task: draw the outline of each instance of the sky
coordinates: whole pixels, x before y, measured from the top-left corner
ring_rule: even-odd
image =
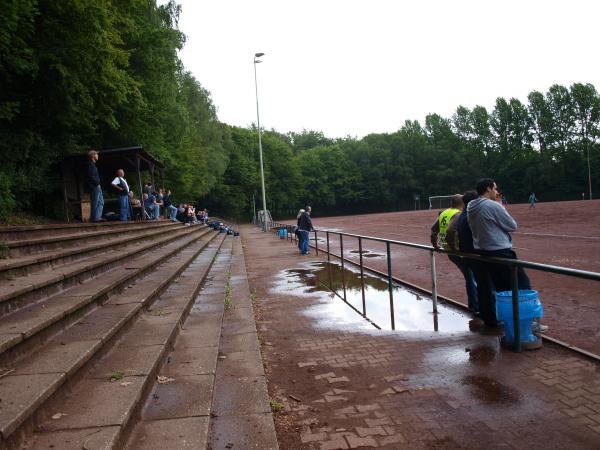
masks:
[[[302,0],[177,0],[183,8],[178,25],[188,38],[180,56],[185,66],[209,92],[222,122],[243,127],[256,123],[256,101],[253,57],[258,51],[266,54],[256,66],[261,127],[282,132],[309,130],[321,131],[328,137],[362,137],[370,133],[395,132],[408,120],[418,120],[422,123],[429,112],[450,118],[460,104],[469,108],[482,104],[491,111],[497,97],[518,98],[525,103],[531,90],[545,91],[553,84],[591,83],[600,90],[599,28],[600,2],[589,0],[409,0]]]

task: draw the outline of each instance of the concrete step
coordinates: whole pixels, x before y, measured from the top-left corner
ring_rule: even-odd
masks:
[[[123,222],[117,221],[115,222],[87,223],[65,223],[41,225],[19,226],[14,226],[0,227],[0,241],[7,242],[56,236],[90,232],[113,229],[126,229],[131,226],[138,223],[145,223],[143,224],[153,223],[152,221],[134,222]]]
[[[113,268],[129,260],[147,252],[153,251],[186,235],[201,230],[204,234],[213,232],[207,227],[186,227],[182,226],[172,231],[168,229],[163,233],[143,237],[139,240],[109,247],[105,252],[87,259],[79,260],[59,266],[54,269],[11,280],[0,281],[0,317],[4,316],[31,304],[72,287]],[[135,268],[125,265],[123,270],[132,270]]]
[[[256,329],[241,242],[236,238],[233,242],[232,255],[227,265],[218,271],[196,299],[173,349],[163,361],[159,374],[174,380],[166,384],[155,382],[145,403],[139,423],[135,424],[125,448],[129,450],[156,450],[249,448],[278,449]]]
[[[132,243],[145,240],[149,237],[156,237],[167,234],[178,228],[184,228],[181,224],[168,223],[167,226],[161,224],[161,226],[143,227],[120,229],[118,233],[110,234],[106,239],[96,236],[90,241],[78,243],[76,247],[59,248],[26,255],[18,256],[0,260],[0,283],[4,280],[9,280],[46,270],[53,269],[60,265],[105,252]],[[60,241],[55,243],[60,246]]]
[[[143,389],[142,376],[127,376],[118,382],[110,382],[110,376],[122,368],[136,363],[152,367],[146,347],[167,346],[179,323],[177,306],[189,302],[197,290],[222,240],[216,233],[193,242],[181,241],[181,251],[132,284],[131,288],[111,297],[104,305],[94,309],[81,319],[40,346],[35,353],[16,362],[11,373],[0,379],[0,390],[3,394],[0,412],[0,431],[5,448],[23,448],[36,426],[39,433],[68,431],[73,428],[70,424],[79,418],[84,422],[93,422],[94,418],[110,422],[124,420],[131,414],[121,409],[114,414],[111,405],[139,397]],[[58,412],[66,415],[58,419],[51,419]],[[81,444],[77,448],[92,448]],[[56,448],[69,448],[59,444]]]
[[[233,238],[215,234],[215,241],[182,272],[180,276],[160,295],[148,310],[139,312],[138,317],[103,356],[88,364],[80,377],[70,386],[68,394],[55,397],[38,416],[38,424],[33,437],[25,448],[38,449],[55,448],[59,449],[106,448],[117,448],[124,442],[131,420],[137,415],[145,397],[157,376],[160,362],[170,347],[201,288],[215,258],[217,268],[223,259],[229,257],[228,247]],[[206,396],[207,386],[199,382],[189,386],[189,390],[171,401],[189,401],[186,396],[197,397],[199,392]],[[118,370],[123,376],[117,381],[109,381]],[[112,303],[110,307],[124,307],[131,303]],[[59,414],[61,418],[55,419],[50,418]]]
[[[213,234],[197,229],[194,233],[154,251],[127,262],[126,267],[130,270],[124,270],[121,265],[102,274],[100,278],[93,278],[8,315],[0,318],[0,366],[10,366],[13,361],[37,346],[46,339],[78,319],[90,309],[124,291],[136,295],[154,289],[152,284],[136,286],[136,279],[144,275],[167,258],[200,238],[212,238]]]
[[[128,226],[112,227],[103,227],[99,229],[85,230],[76,230],[71,234],[65,234],[32,238],[24,236],[24,239],[5,242],[9,249],[9,257],[12,258],[51,250],[71,248],[92,242],[99,242],[114,237],[130,235],[141,230],[152,232],[164,227],[171,227],[177,224],[173,222],[164,220],[165,221],[131,222]]]

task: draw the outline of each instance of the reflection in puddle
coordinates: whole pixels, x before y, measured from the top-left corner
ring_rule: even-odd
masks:
[[[359,311],[362,311],[362,287],[360,272],[347,267],[343,269],[340,264],[328,262],[315,262],[302,267],[282,271],[283,284],[276,289],[296,294],[321,292],[333,298],[332,290],[341,298],[346,297],[347,302]],[[393,287],[395,327],[396,331],[434,331],[435,327],[431,301],[395,283]],[[369,319],[383,329],[391,329],[389,292],[387,280],[375,276],[364,274],[366,314]],[[470,317],[467,315],[447,306],[438,304],[438,331],[444,333],[468,331]],[[341,318],[361,318],[341,301],[329,302],[332,310],[327,313],[333,315],[325,320],[335,322]]]
[[[518,402],[521,397],[518,391],[511,387],[506,386],[486,376],[466,376],[459,380],[461,384],[469,387],[472,395],[483,402],[493,404],[510,404]]]

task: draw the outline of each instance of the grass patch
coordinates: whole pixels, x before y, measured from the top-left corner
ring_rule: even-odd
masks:
[[[4,259],[8,258],[9,252],[9,248],[7,244],[3,241],[0,241],[0,259]]]
[[[271,398],[269,398],[269,402],[272,412],[274,412],[274,413],[282,411],[284,409],[284,405],[280,402],[275,399]]]
[[[231,277],[231,271],[229,271],[228,276],[227,282],[225,286],[225,296],[224,305],[226,310],[229,310],[232,306],[232,300],[231,296],[232,292]]]
[[[256,305],[256,291],[252,291],[254,292],[251,292],[250,297],[251,303],[253,306]]]
[[[111,382],[116,381],[118,381],[124,378],[124,374],[125,375],[123,371],[116,371],[112,373],[110,379]]]

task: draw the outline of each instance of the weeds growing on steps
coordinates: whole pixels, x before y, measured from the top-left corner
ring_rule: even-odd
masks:
[[[231,271],[229,271],[226,285],[225,286],[225,296],[224,305],[226,310],[229,310],[232,306],[232,301],[231,296],[232,292],[231,277]]]

